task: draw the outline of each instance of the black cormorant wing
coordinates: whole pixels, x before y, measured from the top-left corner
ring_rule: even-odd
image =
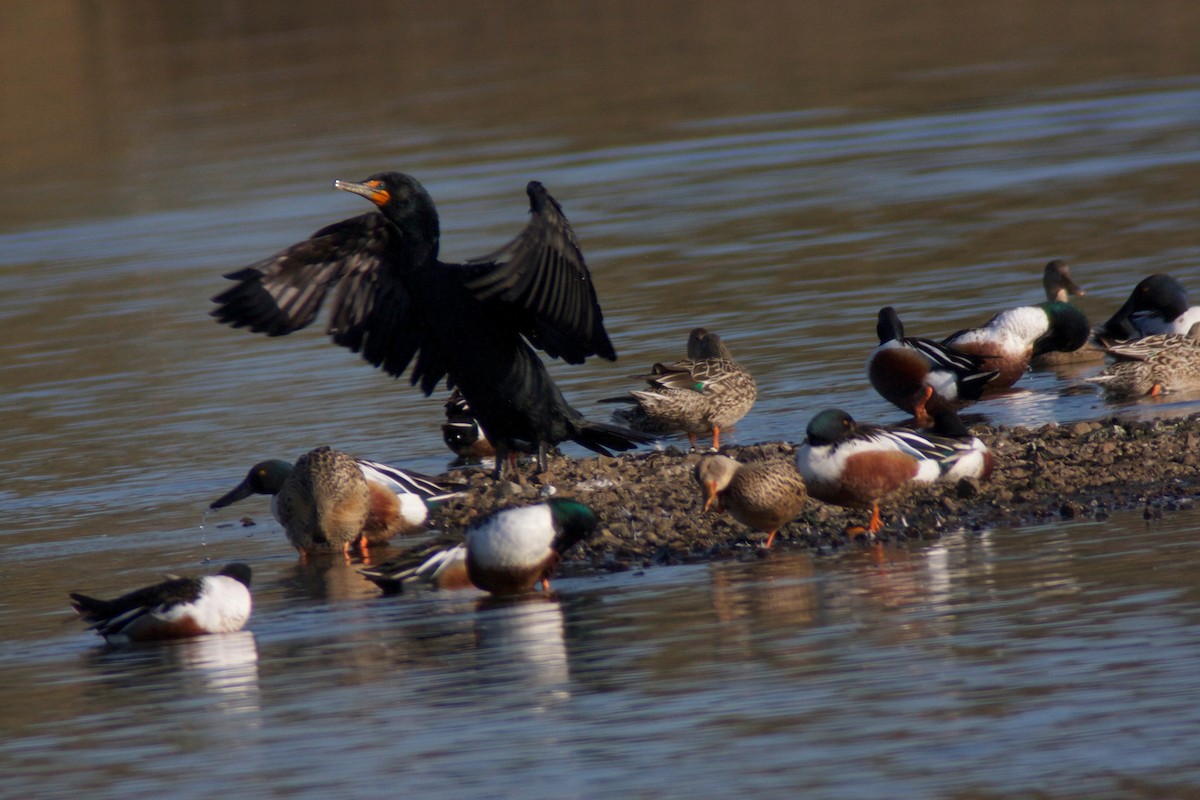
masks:
[[[590,275],[572,229],[558,204],[538,181],[528,183],[531,219],[521,234],[495,253],[467,262],[470,267],[482,268],[481,274],[468,280],[467,286],[480,301],[497,301],[516,311],[521,333],[536,347],[554,359],[560,357],[569,363],[581,363],[591,354],[615,361],[616,354],[603,326],[603,316]]]
[[[373,212],[334,223],[318,231],[313,236],[263,260],[224,276],[238,283],[212,299],[220,306],[210,313],[221,322],[278,337],[312,324],[329,290],[338,285],[326,331],[336,343],[362,354],[367,361],[394,376],[401,376],[419,349],[420,355],[411,377],[412,384],[419,383],[428,395],[447,372],[432,348],[422,346],[424,332],[410,296],[404,288],[388,256],[392,238],[401,234],[379,214]]]

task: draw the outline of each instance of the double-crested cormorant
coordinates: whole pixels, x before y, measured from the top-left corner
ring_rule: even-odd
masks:
[[[536,452],[539,469],[544,469],[547,449],[567,439],[600,453],[628,449],[652,439],[621,427],[587,420],[565,400],[530,345],[573,364],[595,354],[612,361],[617,357],[603,325],[603,317],[585,261],[562,209],[538,181],[527,184],[532,216],[522,233],[496,253],[458,265],[439,261],[439,220],[433,201],[419,182],[406,174],[386,171],[359,183],[336,181],[334,187],[367,197],[380,211],[343,220],[270,257],[226,276],[237,284],[214,298],[219,307],[212,312],[219,321],[274,336],[286,334],[311,324],[329,290],[337,284],[327,331],[336,343],[361,353],[368,362],[398,377],[413,363],[409,380],[429,395],[443,378],[459,388],[497,453],[496,477],[513,451]]]

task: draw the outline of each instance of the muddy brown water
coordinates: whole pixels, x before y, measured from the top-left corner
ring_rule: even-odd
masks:
[[[675,357],[695,324],[717,330],[758,377],[760,400],[730,441],[798,441],[811,414],[832,404],[870,421],[900,418],[865,383],[877,309],[894,304],[914,333],[943,335],[1012,305],[1038,301],[1044,261],[1066,257],[1089,294],[1078,303],[1095,320],[1113,311],[1140,276],[1161,270],[1199,287],[1200,10],[1187,4],[981,3],[906,5],[549,4],[517,14],[497,4],[93,4],[63,1],[0,7],[0,332],[0,428],[4,436],[0,611],[0,786],[10,795],[363,795],[400,786],[413,792],[540,796],[773,796],[803,788],[812,796],[1168,796],[1200,791],[1194,751],[1198,608],[1192,573],[1196,512],[1181,510],[1148,527],[1137,514],[1018,530],[996,529],[829,558],[794,552],[758,562],[664,568],[560,582],[558,600],[491,606],[472,595],[382,599],[350,569],[301,569],[273,526],[221,527],[203,508],[258,460],[327,445],[436,472],[450,461],[439,439],[440,404],[367,368],[313,331],[273,340],[217,326],[206,314],[227,273],[364,207],[330,183],[395,167],[421,178],[440,206],[445,256],[464,258],[494,250],[523,224],[526,180],[540,179],[562,203],[586,251],[620,361],[551,367],[570,400],[592,415],[649,363]],[[244,634],[163,648],[110,652],[65,619],[67,590],[112,592],[237,558],[255,567],[257,610]],[[1194,397],[1113,408],[1079,383],[1095,366],[1030,373],[1015,393],[974,408],[995,426],[1193,413]]]

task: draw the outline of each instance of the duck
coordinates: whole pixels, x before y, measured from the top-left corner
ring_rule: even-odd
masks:
[[[1068,263],[1061,259],[1054,259],[1046,264],[1043,271],[1042,283],[1047,303],[1068,303],[1071,296],[1086,296],[1086,291],[1073,281]],[[1067,351],[1050,351],[1034,356],[1031,360],[1031,367],[1049,367],[1072,364],[1099,362],[1104,359],[1104,351],[1089,338],[1081,347]]]
[[[376,568],[361,570],[363,575],[388,593],[396,593],[408,581],[421,580],[441,588],[459,588],[464,585],[463,576],[475,587],[495,595],[515,595],[529,592],[539,585],[544,593],[550,590],[549,580],[566,553],[578,543],[591,537],[597,531],[598,519],[592,509],[577,499],[553,497],[541,503],[495,510],[469,525],[461,542],[450,547],[438,548],[431,552],[423,550]]]
[[[1008,309],[997,314],[981,327],[958,331],[942,340],[942,344],[957,351],[983,358],[988,368],[999,373],[983,387],[980,399],[991,397],[1012,387],[1028,370],[1034,358],[1049,352],[1073,352],[1087,343],[1090,333],[1089,323],[1083,312],[1069,302],[1054,301]]]
[[[300,552],[302,560],[316,553],[341,552],[347,555],[353,545],[365,556],[371,546],[384,544],[396,536],[423,532],[429,506],[458,495],[464,487],[409,470],[358,458],[324,445],[302,455],[294,464],[282,459],[265,460],[254,465],[239,484],[210,504],[210,510],[220,509],[254,494],[270,495],[272,515],[283,526],[289,542]]]
[[[1111,344],[1104,350],[1117,360],[1096,375],[1085,380],[1101,386],[1107,400],[1120,401],[1146,397],[1156,397],[1172,392],[1200,390],[1200,340],[1191,335],[1159,334],[1128,342]]]
[[[921,432],[907,428],[859,424],[843,409],[831,408],[819,412],[808,423],[805,441],[797,451],[796,462],[810,497],[822,502],[845,507],[872,507],[872,515],[866,530],[873,536],[882,526],[878,501],[907,484],[989,477],[994,466],[994,458],[982,441],[968,433],[955,413],[943,410],[938,411],[937,432]]]
[[[1166,274],[1153,274],[1141,280],[1118,311],[1095,331],[1095,337],[1101,345],[1124,342],[1155,335],[1187,335],[1200,320],[1200,307],[1189,305],[1187,290],[1174,278]]]
[[[722,454],[706,454],[697,462],[694,473],[703,495],[705,513],[711,508],[726,510],[739,522],[753,529],[768,533],[763,549],[770,549],[780,527],[794,519],[804,508],[807,498],[804,480],[790,461],[753,461],[744,463]]]
[[[460,264],[439,260],[440,228],[438,213],[429,192],[413,176],[393,171],[374,174],[360,182],[336,180],[333,187],[368,199],[376,210],[321,228],[309,238],[224,277],[235,284],[212,298],[217,307],[210,312],[219,322],[272,336],[288,335],[313,323],[327,294],[336,286],[327,332],[335,343],[360,354],[367,362],[398,378],[411,367],[408,380],[428,397],[445,377],[449,388],[458,387],[497,455],[494,478],[516,467],[516,452],[536,453],[538,472],[545,472],[549,450],[567,439],[606,456],[652,442],[653,438],[618,426],[589,420],[567,402],[532,347],[574,365],[592,356],[616,360],[592,279],[573,230],[558,203],[539,181],[527,183],[531,217],[521,233],[498,251]]]
[[[444,407],[446,420],[442,425],[443,441],[452,452],[465,461],[476,461],[495,456],[495,449],[481,429],[470,409],[469,405],[459,390],[455,389],[447,400]]]
[[[888,306],[878,311],[877,332],[880,343],[868,359],[867,370],[870,383],[883,398],[913,415],[919,426],[928,427],[933,424],[933,411],[953,410],[980,399],[987,386],[1000,373],[988,366],[987,359],[929,339],[905,336],[903,325],[895,308]]]
[[[687,432],[691,448],[696,449],[697,435],[712,435],[712,450],[719,450],[721,429],[731,427],[751,410],[757,397],[756,383],[749,371],[734,359],[728,348],[716,333],[697,327],[690,332],[687,344],[687,358],[668,366],[658,362],[652,366],[650,374],[638,376],[649,384],[649,390],[633,390],[627,395],[600,401],[632,403],[635,407],[614,412],[614,419],[636,430],[654,433]]]
[[[250,587],[252,571],[245,563],[230,563],[214,575],[193,578],[173,576],[162,582],[135,590],[111,600],[103,600],[76,592],[69,593],[70,604],[89,627],[111,644],[179,639],[208,634],[229,633],[242,630],[252,611]]]

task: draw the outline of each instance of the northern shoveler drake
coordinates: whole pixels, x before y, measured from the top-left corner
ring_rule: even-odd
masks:
[[[1083,312],[1068,302],[1048,302],[1041,304],[1008,309],[997,314],[981,327],[959,331],[942,340],[945,346],[985,359],[987,368],[999,370],[999,374],[984,386],[982,397],[991,396],[1011,387],[1027,371],[1033,358],[1047,352],[1070,352],[1082,347],[1087,341],[1090,333],[1089,324]]]
[[[249,618],[252,606],[250,590],[251,570],[246,564],[232,563],[223,568],[218,574],[196,578],[173,577],[163,582],[128,593],[113,600],[102,600],[78,593],[69,594],[72,607],[100,635],[113,644],[185,638],[212,633],[228,633],[240,630]]]
[[[1154,335],[1188,335],[1200,319],[1200,307],[1189,306],[1187,291],[1177,280],[1166,274],[1155,274],[1145,278],[1138,283],[1127,300],[1115,314],[1096,330],[1096,338],[1104,345],[1134,340]]]
[[[692,449],[696,448],[696,436],[712,434],[713,450],[719,450],[720,429],[731,427],[749,412],[757,397],[756,383],[748,371],[736,361],[718,335],[703,328],[695,328],[690,333],[687,345],[687,359],[670,365],[654,363],[650,374],[638,377],[645,379],[651,388],[647,390],[636,390],[623,397],[609,398],[601,402],[624,402],[636,404],[634,408],[615,411],[615,419],[637,430],[655,433],[687,432]]]
[[[1042,281],[1047,303],[1070,303],[1070,296],[1084,296],[1087,292],[1073,281],[1071,276],[1069,266],[1064,260],[1055,259],[1045,265]],[[1032,358],[1031,365],[1039,367],[1102,361],[1104,357],[1104,351],[1089,340],[1078,348],[1066,351],[1059,350],[1042,353]]]
[[[448,448],[462,459],[469,461],[477,461],[481,459],[495,456],[495,449],[482,431],[477,421],[471,413],[469,404],[456,388],[445,404],[446,421],[442,425],[443,439]]]
[[[596,533],[598,522],[594,512],[582,502],[565,498],[552,498],[541,504],[497,510],[471,524],[466,531],[464,542],[452,548],[439,550],[431,556],[405,559],[374,569],[362,570],[364,576],[388,592],[398,591],[405,581],[417,579],[433,582],[441,588],[460,586],[463,569],[471,584],[492,594],[507,595],[528,592],[539,583],[544,591],[549,591],[549,579],[564,555],[572,546]]]
[[[304,557],[319,552],[349,552],[351,545],[357,545],[365,556],[370,545],[384,544],[396,535],[408,535],[423,530],[429,505],[455,496],[463,487],[412,471],[354,457],[326,446],[305,453],[294,464],[279,459],[263,461],[253,466],[241,483],[211,504],[210,509],[219,509],[254,494],[272,495],[271,513],[283,527],[289,541]]]
[[[763,548],[769,549],[780,527],[792,520],[802,511],[807,499],[805,484],[793,463],[785,461],[757,461],[743,463],[724,455],[708,454],[700,459],[695,468],[695,478],[700,485],[704,499],[704,512],[715,506],[717,511],[726,510],[739,522],[753,529],[766,532],[768,536]]]
[[[221,322],[274,336],[287,334],[311,324],[329,290],[338,283],[327,331],[334,340],[396,377],[413,365],[410,380],[429,396],[445,376],[449,385],[458,387],[497,453],[495,476],[500,478],[513,452],[536,452],[539,470],[545,471],[548,449],[567,439],[606,455],[653,439],[618,426],[590,421],[567,403],[530,343],[551,356],[577,365],[593,354],[613,361],[617,356],[604,328],[603,316],[583,255],[562,209],[538,181],[527,184],[531,217],[523,232],[499,251],[459,265],[439,261],[440,227],[433,199],[414,177],[395,172],[384,172],[360,182],[335,181],[335,188],[366,197],[378,211],[340,221],[268,258],[225,276],[236,284],[215,297],[214,316]]]
[[[1125,400],[1148,396],[1155,397],[1171,392],[1200,390],[1200,340],[1191,336],[1170,334],[1146,337],[1130,342],[1110,345],[1105,351],[1119,360],[1104,369],[1101,373],[1085,380],[1098,384],[1104,390],[1106,398],[1112,400]]]
[[[903,326],[895,309],[889,306],[881,309],[878,316],[877,331],[880,343],[869,358],[867,366],[868,378],[878,393],[891,403],[914,415],[919,426],[926,427],[932,424],[932,412],[938,408],[954,409],[979,399],[986,387],[999,373],[990,369],[985,359],[929,339],[905,336]]]
[[[901,428],[858,424],[848,413],[839,409],[828,409],[817,414],[807,425],[807,440],[797,451],[796,462],[811,497],[830,504],[852,507],[872,506],[873,512],[867,529],[873,534],[882,527],[878,503],[880,499],[910,482],[931,483],[938,480],[987,477],[993,468],[993,457],[981,440],[968,434],[950,436]],[[965,433],[955,415],[944,413],[938,424],[942,430],[953,430],[954,423]]]

